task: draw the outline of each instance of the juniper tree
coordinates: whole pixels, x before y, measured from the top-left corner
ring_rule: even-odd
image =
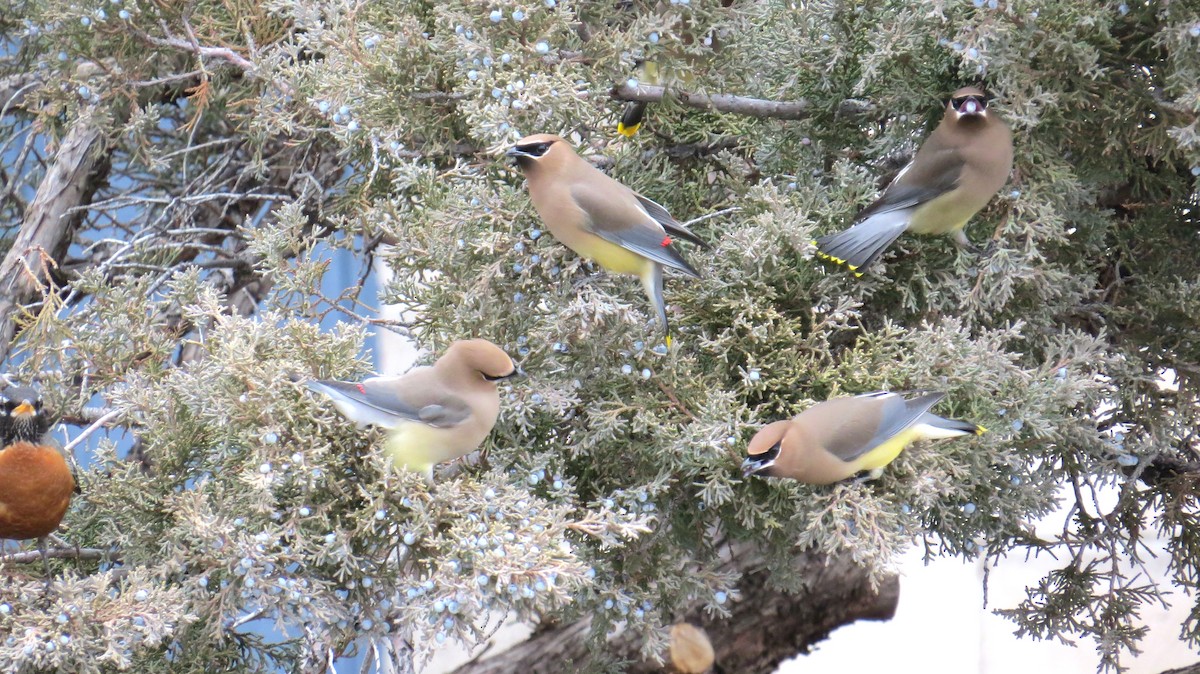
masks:
[[[889,563],[907,547],[967,558],[1054,552],[1062,565],[1004,612],[1030,638],[1088,638],[1110,671],[1138,647],[1138,607],[1168,588],[1196,589],[1200,540],[1195,508],[1197,332],[1196,210],[1200,155],[1200,14],[1193,2],[1118,4],[1052,0],[945,2],[468,2],[86,2],[9,0],[1,17],[1,215],[11,246],[0,268],[3,351],[14,379],[38,379],[79,460],[82,491],[67,514],[48,592],[26,552],[6,561],[0,596],[0,662],[9,671],[321,671],[345,654],[370,652],[381,667],[408,667],[445,643],[481,644],[509,616],[541,625],[539,635],[503,660],[469,666],[550,671],[640,669],[662,657],[668,626],[685,617],[708,626],[723,666],[760,672],[811,642],[803,638],[740,652],[722,637],[754,622],[759,603],[817,596],[829,585],[862,604],[800,614],[814,640],[841,621],[886,616],[896,594]],[[359,377],[376,367],[365,336],[399,330],[434,354],[459,337],[483,336],[505,347],[531,376],[504,389],[501,421],[479,457],[443,468],[433,490],[380,457],[378,432],[360,431],[303,391],[295,376]],[[982,82],[1014,129],[1018,156],[1010,186],[967,228],[984,253],[962,254],[944,239],[902,238],[880,267],[858,280],[813,260],[812,238],[843,226],[936,123],[947,91]],[[503,149],[524,133],[559,132],[613,176],[667,207],[714,246],[692,255],[703,281],[667,280],[677,344],[666,350],[636,284],[603,274],[546,236]],[[877,481],[818,488],[742,477],[736,467],[752,430],[830,396],[884,388],[947,391],[940,412],[994,429],[980,439],[911,447]],[[380,296],[320,290],[333,255],[342,249],[393,274]],[[1173,564],[1165,578],[1129,573],[1147,533],[1166,536]],[[628,81],[640,58],[688,70],[687,90]],[[651,101],[643,131],[629,141],[614,133],[625,100]],[[1064,492],[1071,516],[1055,538],[1035,537],[1029,522],[1055,508]],[[377,316],[383,302],[413,309],[403,324]],[[1099,511],[1093,493],[1118,488],[1116,507]],[[1193,645],[1200,636],[1197,607],[1180,632]]]

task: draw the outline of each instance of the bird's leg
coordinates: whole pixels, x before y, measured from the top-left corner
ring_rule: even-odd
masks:
[[[50,592],[51,574],[48,562],[47,536],[42,536],[38,538],[38,548],[41,555],[45,577],[45,588],[46,592]]]
[[[952,240],[956,246],[960,249],[975,255],[979,255],[983,253],[979,248],[970,242],[965,233],[965,229],[958,229],[951,236]]]
[[[592,283],[596,280],[597,276],[596,274],[585,273],[584,275],[573,283],[572,288],[573,292],[578,292],[583,287]]]

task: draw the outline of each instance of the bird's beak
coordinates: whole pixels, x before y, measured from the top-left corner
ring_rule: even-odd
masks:
[[[22,401],[12,412],[12,416],[31,416],[36,415],[36,409],[29,401]]]
[[[774,460],[765,460],[748,457],[741,463],[741,468],[743,477],[747,477],[751,475],[767,468],[774,464]]]
[[[517,160],[520,158],[525,157],[533,158],[533,155],[521,150],[515,146],[508,149],[505,154],[507,158],[508,157],[512,159]]]

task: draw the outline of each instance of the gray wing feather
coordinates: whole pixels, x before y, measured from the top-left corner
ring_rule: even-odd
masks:
[[[638,193],[633,193],[639,202],[649,215],[661,225],[670,234],[707,249],[711,247],[708,244],[681,224],[662,206]]]
[[[463,422],[470,416],[470,408],[465,402],[450,395],[436,402],[420,403],[405,398],[403,392],[394,385],[396,379],[372,378],[360,384],[333,380],[310,381],[306,384],[311,390],[328,395],[343,414],[360,425],[375,425],[390,429],[402,422],[417,422],[437,427],[451,427]]]
[[[593,233],[610,242],[664,265],[681,271],[695,278],[700,278],[699,273],[676,251],[669,246],[663,246],[664,233],[651,230],[641,227],[631,227],[624,230],[616,231],[595,229]]]
[[[427,405],[419,411],[419,418],[426,424],[441,428],[455,426],[463,422],[470,416],[472,410],[459,400],[453,400],[443,404]]]
[[[873,215],[890,211],[914,208],[956,188],[967,160],[956,148],[948,148],[922,158],[924,163],[912,172],[917,158],[901,171],[878,199],[867,207],[856,216],[855,222],[860,222]]]
[[[862,398],[871,397],[881,399],[880,422],[875,433],[864,443],[857,443],[853,446],[829,447],[829,450],[843,460],[849,462],[856,459],[919,421],[923,415],[946,395],[941,392],[928,392],[906,399],[902,395],[885,392],[873,392],[856,397]]]
[[[941,392],[928,392],[906,399],[899,395],[885,403],[879,429],[863,451],[868,450],[881,444],[919,421],[921,417],[946,395]]]
[[[636,200],[632,201],[627,209],[613,208],[613,203],[607,203],[604,196],[585,186],[577,185],[571,189],[572,196],[587,217],[587,230],[605,240],[658,263],[681,271],[695,278],[700,278],[699,273],[670,245],[664,245],[666,233],[656,221],[640,208]],[[605,221],[605,218],[628,217],[628,221]],[[622,212],[618,217],[613,211]],[[628,192],[636,197],[636,193]]]

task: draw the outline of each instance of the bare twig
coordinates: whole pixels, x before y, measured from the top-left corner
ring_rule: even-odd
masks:
[[[192,41],[172,36],[162,37],[153,36],[143,31],[130,27],[134,34],[139,38],[152,45],[172,48],[196,54],[202,58],[213,58],[222,60],[241,69],[248,74],[253,74],[256,70],[256,65],[230,48],[204,46]]]
[[[119,551],[95,548],[84,548],[68,547],[47,550],[46,557],[53,559],[77,559],[81,561],[96,561],[101,560],[116,561],[120,559]],[[7,563],[24,564],[42,561],[42,555],[40,551],[34,550],[25,552],[15,553],[0,557],[0,561]]]
[[[114,409],[102,416],[94,422],[69,443],[64,447],[64,451],[69,454],[83,441],[99,428],[103,426],[122,412],[120,410]]]
[[[665,87],[641,84],[633,86],[626,82],[615,86],[611,93],[614,98],[626,101],[659,102],[668,97],[673,98],[683,105],[698,109],[745,115],[753,117],[796,120],[809,118],[813,113],[811,102],[804,99],[792,101],[775,101],[721,93],[707,94],[670,90]],[[855,99],[846,99],[837,108],[838,115],[849,116],[865,115],[875,111],[875,105],[869,102]]]
[[[730,207],[706,214],[682,223],[686,227],[690,227],[698,223],[733,213],[740,212],[741,207],[733,206],[735,207]]]

